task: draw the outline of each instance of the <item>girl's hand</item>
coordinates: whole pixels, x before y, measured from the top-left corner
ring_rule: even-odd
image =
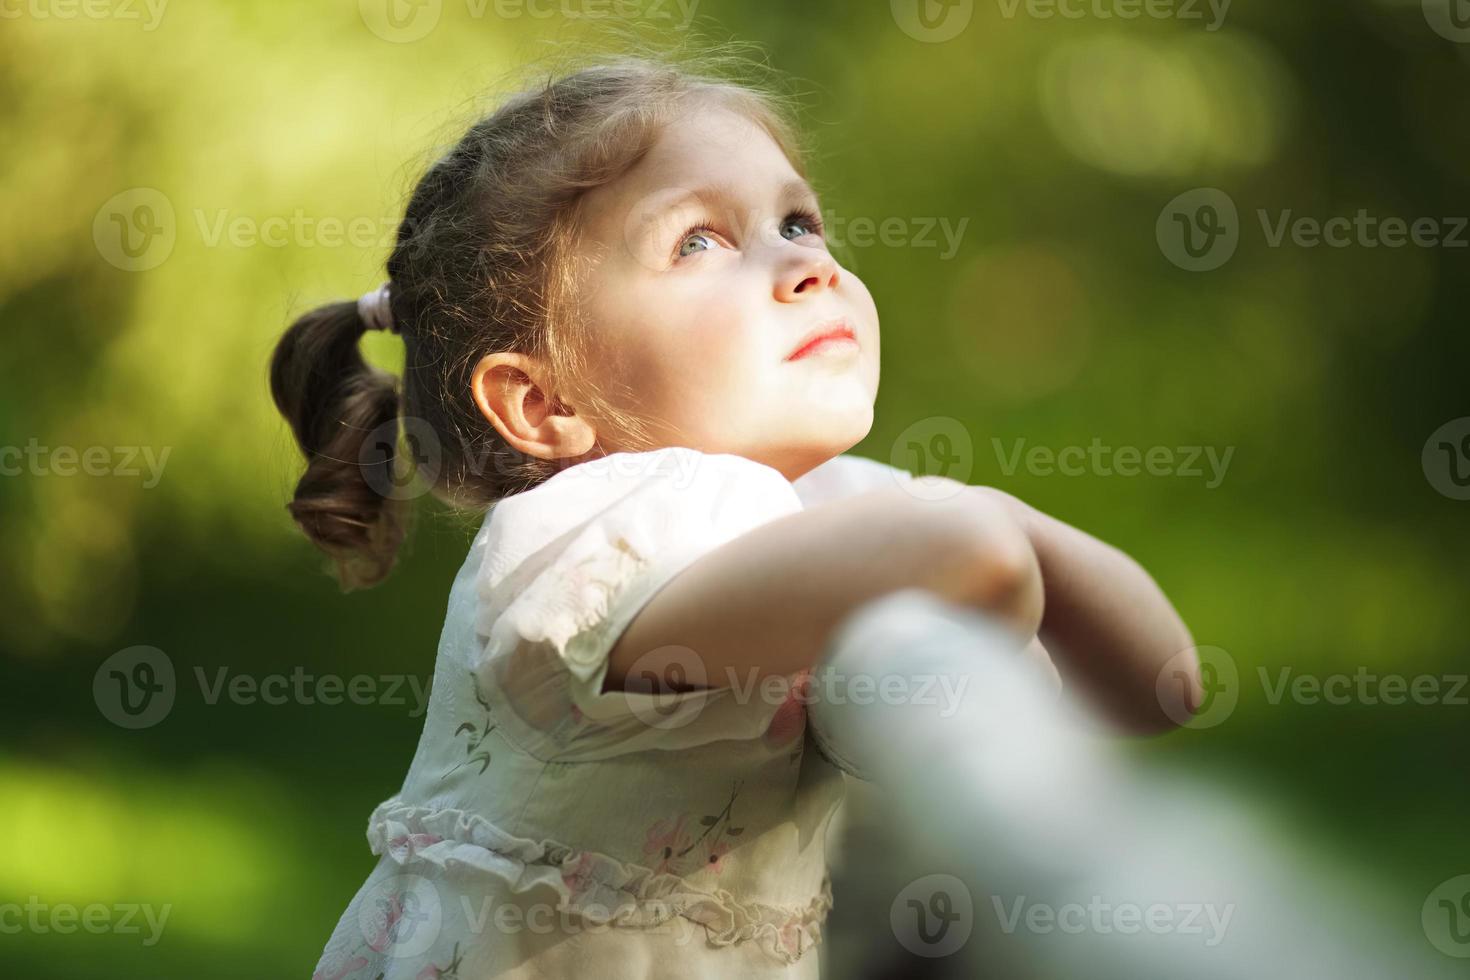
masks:
[[[966,487],[964,493],[943,502],[918,501],[919,508],[949,511],[939,519],[952,522],[952,539],[968,557],[964,570],[953,583],[935,590],[946,598],[992,614],[1017,630],[1024,637],[1035,637],[1043,620],[1045,597],[1040,560],[1026,528],[1010,505],[989,494],[975,491],[981,488]]]
[[[1123,552],[1037,510],[998,489],[976,487],[980,494],[1008,511],[1024,529],[1037,555],[1046,589],[1045,612],[1037,636],[1054,658],[1069,686],[1085,694],[1117,723],[1134,732],[1149,733],[1173,728],[1201,702],[1197,659],[1191,634],[1161,589],[1141,566]],[[1185,671],[1186,685],[1166,704],[1157,679],[1165,668]]]

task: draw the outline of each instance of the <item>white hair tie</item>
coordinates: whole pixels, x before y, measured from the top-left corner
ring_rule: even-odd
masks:
[[[389,290],[391,285],[386,282],[378,287],[362,295],[357,302],[358,315],[369,330],[383,330],[393,333],[398,333],[391,311]]]

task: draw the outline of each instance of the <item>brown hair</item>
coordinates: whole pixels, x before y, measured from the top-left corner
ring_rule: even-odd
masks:
[[[663,127],[710,98],[745,115],[768,131],[802,176],[807,176],[790,101],[766,84],[734,79],[735,71],[759,68],[732,55],[704,55],[697,59],[632,55],[611,56],[519,91],[475,124],[417,181],[387,264],[393,323],[406,345],[402,379],[367,364],[357,346],[366,328],[354,301],[330,303],[294,321],[276,347],[269,372],[272,394],[309,463],[287,508],[304,533],[334,561],[343,589],[374,585],[390,573],[407,529],[410,500],[396,489],[405,470],[400,429],[406,429],[433,494],[452,505],[479,509],[541,483],[568,462],[528,456],[509,446],[473,403],[469,387],[475,364],[489,352],[518,351],[542,362],[560,390],[547,395],[574,404],[625,450],[651,449],[645,424],[611,407],[605,385],[586,365],[576,299],[579,270],[575,258],[582,194],[617,179],[647,153]]]

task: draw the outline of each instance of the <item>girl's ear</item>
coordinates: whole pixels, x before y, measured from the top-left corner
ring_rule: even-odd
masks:
[[[487,354],[477,364],[471,377],[471,394],[480,412],[511,446],[519,452],[545,459],[579,457],[591,450],[597,440],[597,433],[591,425],[560,399],[547,394],[547,374],[540,363],[525,355],[511,352]]]

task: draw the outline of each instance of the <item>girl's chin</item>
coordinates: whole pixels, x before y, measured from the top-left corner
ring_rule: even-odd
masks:
[[[871,402],[844,411],[836,410],[818,415],[808,414],[804,424],[787,433],[788,437],[795,437],[814,456],[820,456],[824,459],[833,457],[847,451],[867,437],[873,428],[874,418]]]

